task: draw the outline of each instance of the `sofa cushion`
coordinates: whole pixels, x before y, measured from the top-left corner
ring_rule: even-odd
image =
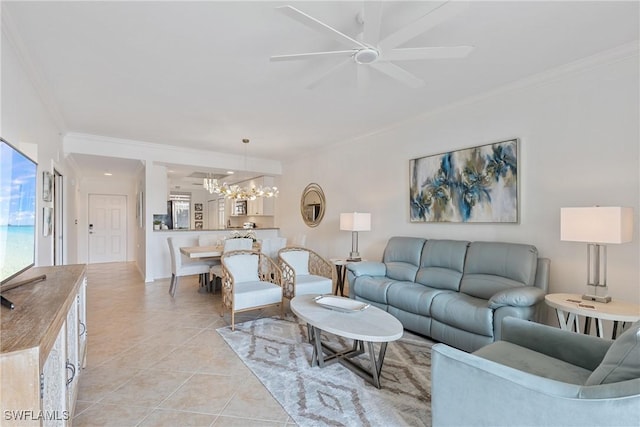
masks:
[[[294,250],[292,251],[285,251],[280,254],[283,260],[287,262],[295,272],[296,275],[309,275],[309,252],[304,250]]]
[[[481,348],[472,354],[493,361],[502,365],[508,366],[534,375],[570,384],[583,385],[591,373],[589,370],[583,368],[564,361],[506,341],[498,341]]]
[[[443,292],[435,295],[431,307],[431,317],[445,324],[450,325],[458,329],[489,337],[493,337],[493,311],[487,307],[487,301],[464,294],[455,292]]]
[[[635,323],[614,341],[605,355],[601,363],[593,372],[586,382],[586,385],[593,385],[614,383],[633,379],[640,378],[640,321]]]
[[[414,281],[420,264],[420,259],[425,240],[421,238],[405,237],[400,237],[396,236],[390,238],[384,251],[383,260],[387,267],[386,275],[389,279],[404,281]]]
[[[391,284],[395,283],[395,280],[390,280],[385,277],[379,277],[361,276],[356,279],[352,285],[353,291],[356,296],[361,297],[369,301],[370,301],[387,305],[387,291]]]
[[[424,316],[430,316],[430,311],[432,302],[435,295],[446,291],[430,288],[424,285],[408,282],[395,282],[389,286],[387,293],[387,303],[390,305],[407,312]]]
[[[510,288],[524,286],[533,286],[535,282],[535,276],[537,264],[537,249],[530,245],[495,242],[472,242],[469,246],[465,263],[464,272],[460,288],[460,292],[479,298],[487,300],[496,293]]]
[[[458,291],[463,272],[466,253],[469,242],[465,241],[441,240],[437,240],[433,239],[426,242],[423,249],[420,264],[420,268],[417,273],[415,281],[432,288],[446,289]]]

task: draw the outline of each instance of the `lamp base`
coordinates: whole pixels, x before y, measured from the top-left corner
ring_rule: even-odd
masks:
[[[349,256],[347,259],[348,262],[358,262],[362,260],[358,251],[353,251],[351,252],[350,252]]]
[[[583,300],[593,301],[603,303],[608,303],[612,301],[611,297],[607,295],[605,296],[601,296],[584,294],[582,297]]]

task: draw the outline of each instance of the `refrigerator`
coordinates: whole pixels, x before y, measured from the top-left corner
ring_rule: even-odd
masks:
[[[190,229],[190,202],[186,201],[181,201],[175,200],[168,202],[168,214],[170,218],[171,222],[168,228],[177,229]]]

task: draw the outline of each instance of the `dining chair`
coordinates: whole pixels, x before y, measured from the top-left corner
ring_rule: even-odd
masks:
[[[174,237],[167,238],[169,247],[171,262],[171,278],[169,292],[172,297],[175,296],[176,289],[178,284],[179,277],[200,274],[204,284],[204,285],[208,287],[208,278],[210,267],[207,263],[200,261],[193,261],[180,252],[180,247],[189,245],[183,240],[181,240]]]
[[[231,330],[235,331],[235,313],[254,310],[276,305],[280,305],[281,317],[283,309],[282,304],[283,296],[281,284],[282,278],[281,272],[274,261],[265,254],[261,252],[250,250],[237,250],[224,253],[221,258],[223,272],[222,277],[222,299],[221,316],[224,316],[225,308],[231,312]]]
[[[306,234],[298,234],[293,237],[291,245],[294,247],[305,247],[306,245]]]
[[[283,237],[276,237],[274,238],[268,238],[262,239],[261,246],[261,251],[271,258],[272,260],[277,261],[278,251],[283,248],[287,246],[287,238]]]
[[[314,251],[307,248],[299,247],[287,247],[282,249],[278,253],[278,266],[281,270],[283,279],[282,278],[283,294],[284,298],[291,299],[298,295],[311,294],[319,295],[326,294],[331,294],[333,290],[334,276],[335,270],[330,262]]]
[[[236,250],[251,250],[253,246],[253,239],[249,238],[228,238],[224,240],[223,247],[223,255],[228,252]],[[221,264],[211,266],[210,270],[212,285],[215,289],[216,280],[217,276],[221,278],[223,273]]]
[[[220,236],[213,234],[202,234],[198,236],[198,246],[217,246],[220,244],[221,240]],[[219,256],[215,258],[208,258],[201,260],[207,263],[210,267],[219,266],[220,262]],[[213,293],[215,286],[215,282],[214,277],[208,277],[208,291]],[[210,271],[208,274],[210,275]]]

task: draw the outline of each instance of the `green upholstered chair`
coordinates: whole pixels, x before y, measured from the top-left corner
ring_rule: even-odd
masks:
[[[432,351],[432,413],[434,426],[517,425],[536,426],[640,426],[640,322],[633,324],[615,341],[580,334],[508,316],[503,322],[502,339],[486,346],[470,354],[442,344],[434,345]]]

